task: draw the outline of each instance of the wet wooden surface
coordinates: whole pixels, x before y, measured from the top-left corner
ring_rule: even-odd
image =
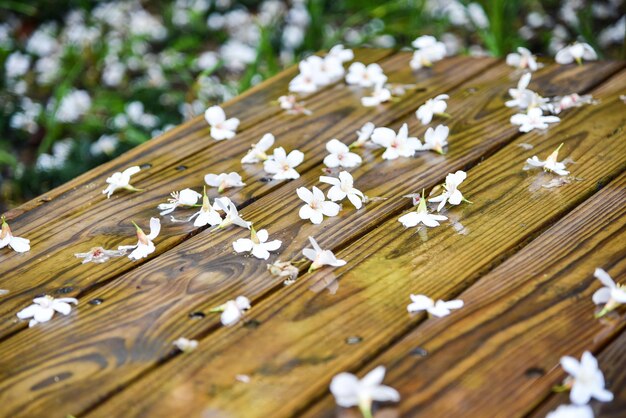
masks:
[[[612,404],[594,405],[597,416],[617,416],[624,404],[624,318],[617,313],[604,320],[594,319],[591,295],[600,286],[592,271],[603,266],[618,283],[626,281],[626,105],[618,98],[626,89],[626,71],[622,62],[562,66],[550,64],[534,74],[530,87],[547,96],[590,92],[600,103],[563,112],[562,121],[543,132],[521,134],[508,121],[514,111],[502,105],[520,75],[494,59],[448,58],[428,70],[410,71],[410,54],[379,50],[356,50],[358,62],[379,62],[392,83],[416,84],[398,99],[374,108],[361,107],[360,98],[369,92],[339,82],[303,98],[312,116],[287,115],[271,102],[284,94],[297,69],[289,69],[224,106],[227,115],[242,119],[237,136],[229,141],[214,142],[200,117],[6,214],[15,234],[31,239],[32,251],[21,255],[0,249],[0,288],[10,291],[0,299],[0,416],[119,416],[165,417],[178,416],[217,417],[359,416],[356,410],[337,408],[327,388],[333,376],[345,370],[362,375],[380,363],[389,369],[385,382],[401,391],[401,403],[381,405],[376,416],[542,416],[568,398],[551,394],[551,387],[565,377],[557,362],[562,355],[579,356],[586,349],[597,355],[616,399]],[[231,242],[246,235],[240,228],[215,232],[162,218],[162,233],[155,241],[157,251],[141,263],[119,258],[103,264],[82,264],[72,255],[98,245],[108,248],[135,243],[133,220],[145,225],[171,191],[191,187],[200,191],[204,174],[237,171],[248,186],[227,192],[246,218],[284,244],[268,261],[298,259],[310,235],[349,263],[343,268],[306,273],[309,264],[300,264],[301,276],[289,287],[266,271],[266,262],[234,253]],[[296,187],[319,185],[326,142],[333,137],[350,144],[365,121],[397,129],[406,122],[412,135],[422,138],[425,130],[413,113],[427,98],[449,93],[448,111],[453,118],[433,121],[450,126],[449,152],[444,156],[429,152],[392,161],[382,160],[379,149],[358,149],[364,164],[350,170],[359,189],[374,199],[358,211],[346,203],[339,215],[317,226],[299,219]],[[404,228],[396,219],[412,207],[405,195],[431,189],[457,169],[469,173],[461,191],[473,202],[447,210],[450,221],[428,231]],[[266,131],[276,135],[276,145],[305,153],[300,180],[268,182],[260,164],[241,167],[240,158]],[[79,298],[79,305],[70,315],[30,328],[14,314],[42,293]],[[570,158],[573,181],[557,188],[541,187],[554,177],[537,171],[522,171],[526,159],[535,154],[543,159],[562,142],[561,159]],[[443,299],[462,298],[467,306],[442,319],[406,313],[410,292]],[[253,304],[244,324],[225,329],[210,309],[243,293]],[[132,181],[143,193],[118,192],[107,201],[101,193],[106,177],[133,164],[146,166]],[[172,342],[182,336],[199,340],[199,349],[185,355],[173,349]],[[237,380],[236,375],[250,376],[249,384]]]

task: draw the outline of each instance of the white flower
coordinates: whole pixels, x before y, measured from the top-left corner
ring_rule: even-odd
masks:
[[[299,213],[300,218],[305,220],[308,219],[314,224],[321,224],[324,215],[329,217],[336,216],[340,210],[340,206],[333,202],[325,200],[324,194],[321,190],[314,186],[311,191],[304,187],[300,187],[296,190],[298,197],[306,203],[300,208]]]
[[[448,219],[446,216],[433,214],[428,214],[428,209],[426,205],[426,199],[424,198],[424,194],[422,191],[422,196],[419,201],[416,211],[412,211],[400,217],[398,220],[400,222],[406,227],[412,227],[416,226],[420,223],[422,223],[428,227],[435,227],[440,225],[438,221],[443,221]]]
[[[281,108],[287,111],[288,114],[297,115],[299,114],[310,115],[313,113],[306,108],[302,102],[298,102],[296,95],[284,95],[277,98]]]
[[[348,73],[345,78],[347,84],[360,86],[361,87],[372,87],[378,84],[384,84],[387,80],[387,78],[379,64],[373,63],[366,66],[366,65],[360,62],[354,62],[348,69]]]
[[[560,118],[553,116],[543,116],[543,110],[537,107],[529,108],[526,114],[521,113],[513,115],[510,119],[510,122],[515,125],[520,125],[519,130],[521,132],[529,132],[535,129],[547,129],[550,123],[560,122]]]
[[[626,285],[619,285],[614,282],[607,272],[597,267],[593,275],[605,286],[601,288],[594,293],[592,299],[595,304],[603,304],[605,305],[601,311],[595,317],[600,317],[613,310],[621,304],[626,304]]]
[[[431,36],[422,36],[413,41],[412,46],[417,49],[414,54],[410,62],[411,68],[415,70],[425,67],[430,67],[434,62],[442,60],[446,54],[446,47],[444,43],[437,41],[435,37]]]
[[[275,148],[274,150],[272,158],[267,159],[264,163],[264,170],[269,174],[273,174],[273,179],[279,180],[290,179],[296,179],[300,177],[299,173],[294,168],[301,164],[304,158],[304,154],[297,150],[293,150],[287,155],[283,147]]]
[[[179,192],[172,192],[171,194],[172,198],[168,199],[168,203],[163,203],[158,205],[157,208],[161,210],[160,215],[163,216],[168,214],[174,211],[177,207],[182,206],[192,206],[196,205],[198,201],[202,196],[201,194],[191,189],[187,188]]]
[[[211,128],[211,135],[214,139],[218,140],[230,139],[234,137],[240,122],[238,118],[231,118],[227,119],[224,110],[219,106],[211,106],[205,112],[205,119]]]
[[[335,202],[340,201],[346,198],[354,205],[356,209],[360,209],[362,206],[362,202],[365,197],[361,191],[353,187],[353,178],[351,174],[345,171],[341,171],[339,174],[339,178],[324,176],[320,176],[320,182],[333,185],[327,193],[328,198]]]
[[[141,189],[138,189],[130,185],[130,180],[131,176],[139,172],[141,168],[138,166],[135,166],[128,168],[122,172],[117,172],[112,175],[106,179],[106,183],[110,184],[106,188],[102,193],[107,195],[107,199],[118,189],[122,188],[131,191],[141,191]]]
[[[272,264],[268,264],[267,268],[272,275],[280,277],[286,277],[285,284],[293,283],[297,277],[299,273],[299,269],[290,262],[284,262],[277,260]]]
[[[585,95],[581,96],[575,93],[564,96],[559,96],[553,97],[551,102],[546,106],[550,112],[554,114],[558,114],[565,110],[576,107],[580,107],[586,104],[596,104],[596,102],[591,95]]]
[[[565,47],[557,52],[555,59],[557,63],[562,64],[569,64],[575,61],[579,64],[582,64],[582,60],[597,60],[597,55],[593,48],[589,44],[585,43],[579,43],[577,42]]]
[[[368,122],[362,126],[360,130],[356,131],[357,136],[357,140],[350,145],[350,148],[363,146],[371,137],[375,129],[375,125],[371,122]]]
[[[18,253],[26,252],[30,250],[30,241],[27,239],[14,236],[6,220],[5,215],[0,218],[2,222],[0,234],[0,249],[8,246]]]
[[[214,174],[209,174],[205,175],[204,179],[206,184],[212,187],[218,187],[218,192],[220,193],[229,188],[238,187],[242,187],[246,184],[242,182],[242,178],[239,174],[235,172],[230,173],[222,173],[218,175]]]
[[[448,144],[447,139],[449,132],[449,128],[443,125],[439,125],[434,129],[430,126],[425,133],[424,139],[424,143],[419,150],[431,150],[443,155],[444,153],[444,149]]]
[[[598,367],[598,363],[595,357],[589,352],[585,350],[579,363],[575,358],[568,356],[562,357],[560,361],[562,367],[569,375],[564,382],[564,386],[571,388],[570,395],[570,399],[573,404],[580,405],[585,405],[593,398],[603,402],[608,402],[613,400],[613,394],[605,388],[605,383],[603,373]]]
[[[90,149],[90,153],[95,156],[103,154],[110,155],[116,150],[119,140],[117,136],[113,135],[102,135],[97,141],[91,144]]]
[[[195,350],[198,346],[198,341],[196,340],[190,340],[186,338],[182,337],[174,341],[173,344],[174,345],[181,351],[186,353]]]
[[[417,109],[416,114],[417,119],[421,121],[423,125],[429,124],[432,120],[434,116],[450,117],[444,112],[447,108],[446,100],[448,100],[449,96],[445,94],[441,94],[432,99],[428,99],[424,104]]]
[[[72,90],[62,98],[55,115],[56,119],[61,122],[68,123],[75,122],[91,108],[91,99],[86,90]]]
[[[303,249],[302,254],[307,258],[312,261],[312,263],[308,271],[310,272],[315,270],[325,265],[331,266],[338,267],[342,266],[346,264],[346,260],[337,259],[333,252],[330,250],[322,250],[321,248],[313,237],[309,236],[309,240],[313,248],[314,249],[307,248]]]
[[[372,107],[377,106],[382,103],[389,101],[391,98],[391,93],[388,89],[384,88],[384,83],[377,83],[374,90],[372,96],[362,97],[361,100],[362,105],[366,107]]]
[[[225,217],[222,222],[218,226],[219,229],[224,228],[231,225],[236,225],[250,230],[251,222],[246,221],[239,215],[236,206],[230,199],[224,198],[222,199],[215,199],[215,203],[219,210],[225,211]]]
[[[350,373],[341,373],[333,377],[330,386],[330,390],[339,406],[346,408],[358,406],[364,417],[372,417],[371,406],[374,401],[383,402],[387,402],[392,401],[397,403],[400,399],[400,394],[393,388],[382,384],[385,374],[385,370],[384,366],[378,366],[367,374],[361,379]]]
[[[331,139],[326,145],[326,149],[330,154],[324,158],[323,162],[327,167],[332,168],[339,167],[339,166],[348,168],[357,166],[357,165],[361,164],[362,160],[358,154],[350,152],[350,150],[348,146],[336,139]]]
[[[441,211],[446,203],[453,205],[459,205],[462,201],[466,201],[462,194],[458,189],[458,186],[465,180],[467,175],[464,171],[460,170],[454,173],[450,173],[446,176],[445,183],[443,186],[445,190],[442,194],[433,198],[429,199],[429,202],[439,202],[437,212]]]
[[[565,163],[557,161],[558,157],[558,153],[563,144],[562,144],[544,161],[539,160],[537,156],[527,159],[527,166],[524,167],[525,171],[533,167],[539,167],[548,172],[552,172],[558,175],[564,176],[570,173],[565,168]]]
[[[545,418],[594,418],[593,411],[589,405],[561,405],[555,410],[550,412]]]
[[[453,300],[449,301],[437,300],[436,302],[432,299],[424,295],[415,295],[411,294],[410,296],[412,303],[407,306],[408,312],[413,313],[422,311],[426,311],[431,315],[438,317],[443,317],[449,315],[453,309],[458,309],[462,308],[464,304],[462,300]]]
[[[396,159],[401,156],[404,157],[412,157],[421,147],[420,141],[415,137],[408,137],[408,126],[405,122],[399,130],[397,134],[390,128],[382,127],[374,129],[371,137],[371,141],[387,149],[383,154],[381,158],[391,160]]]
[[[74,298],[60,298],[56,299],[47,295],[33,299],[33,304],[23,309],[16,314],[19,319],[25,319],[32,318],[29,322],[29,327],[32,327],[37,324],[47,322],[53,317],[55,312],[67,315],[71,312],[71,304],[76,304],[79,302]]]
[[[311,93],[317,91],[318,88],[329,84],[341,78],[345,72],[341,60],[334,55],[329,54],[323,58],[316,56],[311,56],[300,62],[299,67],[300,73],[289,83],[289,91],[298,93]]]
[[[542,107],[547,103],[549,99],[544,98],[535,92],[527,88],[531,79],[531,73],[526,73],[521,76],[516,88],[512,88],[508,91],[512,99],[505,102],[505,106],[510,107],[517,107],[523,110],[524,109],[536,107]]]
[[[267,241],[269,237],[267,230],[263,229],[259,230],[258,232],[251,228],[251,239],[239,239],[233,242],[233,248],[237,253],[246,252],[250,252],[255,257],[261,259],[268,259],[270,254],[269,252],[277,250],[283,243],[279,240]]]
[[[206,193],[206,187],[203,192],[203,202],[202,206],[199,211],[192,215],[187,221],[190,221],[196,218],[194,222],[194,227],[202,227],[208,225],[214,226],[218,225],[222,222],[222,218],[220,214],[216,210],[215,206],[219,206],[217,205],[218,198],[213,206],[212,206]],[[223,198],[228,199],[227,202],[231,202],[229,198]],[[173,222],[175,220],[172,218]],[[228,203],[225,204],[228,206]]]
[[[137,245],[125,246],[119,246],[117,250],[127,250],[134,249],[128,257],[133,260],[138,260],[147,256],[155,251],[155,246],[152,241],[158,236],[161,228],[160,220],[157,218],[150,218],[150,234],[146,235],[140,227],[133,222],[133,226],[135,224],[138,241]]]
[[[271,133],[266,133],[256,144],[252,144],[251,148],[246,155],[242,158],[241,163],[244,164],[251,164],[256,163],[267,160],[268,158],[266,151],[273,146],[275,138]]]
[[[73,255],[78,258],[83,258],[82,264],[90,262],[99,263],[103,263],[107,261],[111,258],[124,256],[127,252],[124,250],[108,250],[101,247],[92,247],[89,252],[83,253],[77,253]]]
[[[350,61],[354,59],[354,54],[351,49],[347,49],[341,44],[337,44],[330,49],[328,55],[338,60],[342,63]]]
[[[517,53],[511,53],[507,55],[506,59],[506,63],[510,66],[520,69],[528,69],[531,71],[536,71],[539,67],[535,57],[527,48],[521,47],[517,47]]]
[[[23,75],[28,71],[30,64],[31,59],[29,55],[23,54],[19,51],[15,51],[8,56],[5,62],[5,67],[6,77],[9,79],[17,78]]]
[[[239,296],[234,300],[229,300],[224,304],[218,307],[211,310],[211,312],[221,312],[221,323],[225,326],[230,326],[234,325],[239,322],[244,315],[245,311],[251,308],[250,302],[248,298],[244,296]]]

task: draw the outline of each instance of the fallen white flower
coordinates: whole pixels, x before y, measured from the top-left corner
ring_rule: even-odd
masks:
[[[210,174],[205,175],[204,179],[207,185],[218,188],[218,194],[229,188],[240,187],[246,186],[242,181],[242,176],[235,172],[230,172],[232,173]]]
[[[586,350],[583,354],[580,362],[574,358],[569,356],[562,357],[560,361],[562,367],[569,375],[564,382],[564,387],[570,388],[570,399],[573,404],[580,405],[585,405],[593,398],[603,402],[608,402],[613,400],[613,394],[605,388],[605,380],[602,372],[598,367],[598,363],[595,357]]]
[[[196,205],[199,199],[203,195],[193,190],[188,188],[178,192],[172,192],[171,194],[172,198],[168,199],[168,203],[159,204],[157,208],[161,210],[160,215],[163,216],[168,214],[174,211],[177,207],[182,206],[192,206]]]
[[[90,262],[99,263],[103,263],[107,261],[112,258],[124,256],[126,254],[126,250],[108,250],[101,247],[92,247],[89,252],[83,253],[77,253],[73,255],[78,258],[83,258],[82,264]]]
[[[319,180],[323,183],[331,184],[332,186],[328,192],[327,195],[329,199],[335,202],[340,201],[346,198],[354,205],[356,209],[360,209],[365,198],[364,194],[353,186],[353,178],[351,174],[345,171],[341,171],[338,176],[339,178],[324,176],[320,176]]]
[[[527,165],[523,168],[526,170],[535,167],[543,168],[544,171],[554,173],[558,175],[564,176],[569,174],[569,171],[565,170],[565,163],[557,161],[558,157],[558,153],[563,145],[562,143],[554,152],[544,161],[539,160],[537,156],[527,159]]]
[[[218,141],[226,139],[230,139],[234,137],[240,122],[238,118],[231,118],[227,119],[224,110],[219,106],[212,106],[207,109],[204,114],[206,122],[210,125],[211,128],[210,133],[213,138]]]
[[[161,228],[160,220],[157,218],[150,218],[150,234],[146,235],[140,227],[133,222],[133,224],[136,228],[138,242],[136,245],[124,246],[119,246],[117,250],[125,250],[123,251],[134,249],[129,255],[129,259],[138,260],[147,256],[155,251],[155,246],[152,241],[158,236]]]
[[[560,122],[560,118],[553,116],[543,116],[542,108],[534,107],[529,109],[526,114],[515,114],[510,118],[510,122],[515,125],[520,125],[519,130],[521,132],[529,132],[535,129],[547,129],[550,123]]]
[[[304,154],[297,150],[293,150],[287,155],[283,147],[275,148],[274,150],[272,158],[267,159],[264,163],[264,170],[269,174],[273,174],[273,179],[277,180],[296,179],[300,177],[299,173],[294,169],[303,162]]]
[[[372,107],[380,105],[382,103],[389,101],[391,98],[391,91],[384,87],[384,83],[379,82],[375,86],[372,96],[361,97],[361,101],[362,105],[366,107]]]
[[[181,337],[176,340],[173,343],[179,350],[186,353],[190,352],[194,350],[198,347],[198,341],[196,340],[190,340],[186,338],[182,337]]]
[[[320,268],[325,265],[336,267],[342,266],[346,264],[346,260],[337,259],[333,252],[330,250],[322,250],[321,248],[313,237],[309,236],[309,240],[313,248],[304,248],[302,252],[305,257],[312,261],[312,263],[308,271],[310,272]]]
[[[324,216],[332,217],[337,215],[340,210],[340,206],[333,202],[325,200],[324,193],[317,187],[313,186],[311,191],[304,187],[300,187],[296,190],[298,197],[306,203],[300,208],[299,213],[300,219],[309,220],[314,224],[320,224],[323,220]]]
[[[416,118],[421,121],[422,124],[425,125],[429,124],[432,120],[434,116],[438,116],[446,118],[451,116],[444,112],[447,108],[447,101],[450,97],[446,94],[442,94],[430,99],[429,99],[422,105],[417,109],[416,114]]]
[[[415,70],[425,67],[431,67],[433,63],[442,60],[447,53],[445,43],[437,41],[435,37],[426,35],[419,37],[413,41],[412,46],[417,49],[414,53],[410,63],[410,67]]]
[[[79,302],[74,298],[60,298],[56,299],[47,295],[33,299],[33,304],[23,309],[16,314],[19,319],[25,319],[32,318],[29,322],[29,327],[32,327],[40,323],[48,322],[53,317],[55,312],[67,315],[71,312],[71,304],[76,304]]]
[[[421,145],[420,151],[431,150],[438,153],[442,155],[444,154],[444,149],[449,145],[447,140],[449,132],[449,128],[444,125],[439,125],[434,129],[430,126],[425,133],[424,139],[424,143],[425,144]]]
[[[367,65],[367,66],[360,62],[356,62],[351,64],[345,79],[347,84],[360,86],[361,87],[372,87],[378,84],[384,84],[387,80],[387,78],[379,64],[374,63]]]
[[[281,108],[287,111],[288,114],[296,115],[301,114],[307,115],[311,115],[313,113],[308,109],[306,108],[302,102],[298,102],[297,96],[293,95],[283,95],[278,98],[278,101]]]
[[[512,66],[519,69],[527,69],[531,71],[535,71],[540,67],[536,60],[536,56],[531,53],[527,48],[521,47],[517,47],[517,53],[509,53],[506,58],[507,65]]]
[[[224,304],[218,307],[211,309],[211,312],[221,312],[221,318],[220,316],[221,323],[225,326],[230,326],[234,325],[240,321],[244,315],[246,310],[248,310],[252,307],[248,298],[244,296],[239,296],[234,300],[229,300]]]
[[[128,168],[122,172],[116,172],[105,180],[109,184],[106,189],[101,193],[106,194],[108,199],[116,190],[121,188],[126,190],[133,191],[143,191],[140,189],[138,189],[130,185],[130,180],[131,176],[137,173],[141,170],[139,166],[135,166]]]
[[[267,230],[262,229],[257,232],[254,228],[251,228],[251,239],[239,239],[233,242],[233,248],[237,253],[246,252],[250,252],[255,257],[261,259],[268,259],[271,251],[278,250],[283,243],[279,240],[267,241],[269,237]]]
[[[464,302],[461,300],[453,300],[449,301],[437,300],[436,302],[432,299],[424,295],[415,295],[411,294],[410,296],[412,303],[407,306],[408,312],[413,313],[422,311],[426,311],[431,315],[437,317],[443,317],[449,315],[451,310],[463,308]]]
[[[218,199],[216,199],[216,203],[212,206],[206,193],[206,188],[204,188],[203,195],[203,203],[200,210],[187,219],[188,222],[195,218],[194,225],[196,227],[202,227],[208,225],[213,226],[218,225],[222,222],[222,218],[216,209]],[[231,199],[225,198],[228,203]],[[224,206],[228,206],[227,202]]]
[[[278,260],[272,264],[268,264],[267,267],[271,275],[281,277],[286,277],[285,283],[290,283],[294,281],[297,277],[299,273],[299,269],[290,262],[283,262]]]
[[[2,222],[0,234],[0,249],[8,246],[18,253],[26,252],[30,250],[30,240],[23,238],[14,236],[9,225],[6,221],[5,215],[0,218]]]
[[[249,164],[258,163],[267,160],[268,158],[266,151],[273,146],[275,139],[274,135],[270,133],[266,133],[259,141],[258,143],[252,145],[251,148],[246,155],[242,158],[241,163],[244,164]]]
[[[560,405],[556,410],[552,411],[546,415],[546,418],[594,418],[593,411],[589,405]]]
[[[435,227],[440,225],[439,221],[443,221],[448,219],[446,216],[433,214],[428,213],[428,209],[426,205],[426,200],[424,197],[424,192],[422,192],[422,196],[415,211],[412,211],[400,217],[398,221],[406,227],[414,227],[421,223],[428,227]]]
[[[225,228],[231,225],[234,225],[248,229],[250,229],[252,223],[243,219],[239,214],[237,209],[235,205],[231,200],[226,198],[227,199],[215,199],[215,204],[219,210],[222,210],[225,214],[224,218],[217,228],[220,229]]]
[[[408,137],[408,125],[404,123],[397,134],[391,129],[384,127],[376,128],[373,133],[371,138],[374,143],[386,148],[386,149],[381,158],[391,160],[396,159],[401,156],[404,157],[410,157],[414,156],[415,152],[421,148],[421,142],[415,137]]]
[[[569,64],[575,61],[580,65],[582,64],[582,60],[597,60],[597,55],[595,51],[589,44],[576,42],[572,44],[565,47],[556,53],[555,61],[560,64]]]
[[[369,139],[370,139],[373,132],[375,128],[375,126],[372,122],[368,122],[362,126],[360,130],[356,131],[357,135],[357,140],[353,142],[350,146],[350,148],[361,147],[366,144]]]
[[[603,309],[595,317],[601,317],[615,309],[622,304],[626,304],[626,285],[620,285],[616,284],[607,272],[600,268],[596,268],[594,275],[605,287],[602,287],[593,294],[592,299],[595,304],[604,304]]]
[[[346,48],[341,44],[337,44],[330,49],[328,55],[338,60],[342,63],[350,61],[354,59],[354,54],[352,50]]]
[[[443,187],[446,190],[440,195],[429,199],[429,202],[439,202],[437,210],[439,213],[447,202],[452,205],[458,205],[464,201],[469,202],[463,197],[462,193],[458,190],[458,186],[465,180],[467,176],[466,172],[460,170],[454,173],[449,173],[446,177]]]
[[[597,102],[593,99],[592,95],[585,95],[581,96],[576,93],[564,96],[557,96],[552,99],[551,103],[547,104],[546,106],[549,111],[554,114],[560,114],[564,110],[572,108],[580,107],[586,104],[596,104]]]
[[[339,166],[348,168],[357,166],[357,165],[361,164],[362,160],[358,154],[350,152],[349,147],[337,139],[331,139],[326,145],[326,149],[330,154],[324,158],[323,162],[327,167],[332,168],[339,167]]]

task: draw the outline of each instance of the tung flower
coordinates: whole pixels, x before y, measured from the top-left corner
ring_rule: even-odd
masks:
[[[190,340],[186,338],[182,337],[174,341],[173,344],[174,345],[181,351],[187,353],[195,350],[198,346],[198,341],[196,340]]]
[[[333,252],[330,250],[322,250],[321,248],[313,237],[309,236],[309,240],[313,248],[305,248],[302,252],[305,257],[312,261],[312,263],[309,269],[309,272],[316,270],[325,265],[331,266],[338,267],[342,266],[346,264],[346,260],[337,259]]]
[[[218,192],[220,193],[229,188],[240,187],[246,186],[242,181],[242,176],[235,172],[230,173],[222,173],[218,175],[214,174],[209,174],[205,175],[204,179],[207,185],[214,187],[218,187]]]
[[[444,149],[449,145],[447,140],[449,132],[449,128],[444,125],[439,125],[434,129],[430,126],[425,133],[424,139],[424,143],[419,150],[431,150],[438,153],[442,155],[444,154]]]
[[[120,257],[126,254],[126,250],[107,250],[102,247],[92,247],[89,252],[83,253],[77,253],[73,255],[78,258],[83,258],[82,264],[90,262],[99,263],[103,263],[114,257]]]
[[[119,246],[117,250],[126,250],[135,249],[129,254],[129,258],[133,260],[138,260],[147,256],[155,251],[155,246],[152,241],[158,236],[161,228],[160,220],[157,218],[150,218],[150,234],[146,235],[140,227],[133,222],[133,224],[136,228],[138,242],[136,245],[126,246]]]
[[[218,307],[211,310],[211,312],[221,312],[221,318],[220,316],[221,323],[225,326],[230,326],[234,325],[240,321],[244,315],[246,310],[248,310],[252,307],[248,298],[244,296],[239,296],[234,300],[229,300],[224,304]]]
[[[544,161],[539,160],[537,156],[527,159],[527,166],[524,167],[525,170],[535,167],[543,168],[543,170],[548,172],[552,172],[558,175],[564,176],[569,174],[569,171],[565,170],[565,163],[557,161],[558,157],[558,153],[561,148],[564,145],[562,144]]]
[[[594,275],[605,287],[603,287],[594,293],[592,299],[595,304],[604,304],[603,309],[595,317],[601,317],[615,309],[620,305],[626,303],[626,285],[619,285],[614,282],[607,272],[600,268],[596,268]]]
[[[446,54],[446,47],[444,43],[437,41],[435,37],[431,36],[421,36],[413,41],[412,46],[416,49],[410,62],[410,67],[415,70],[425,67],[431,67],[434,62],[442,60]]]
[[[358,154],[350,152],[349,147],[337,139],[331,139],[326,145],[326,149],[330,154],[324,158],[323,162],[327,167],[332,168],[339,167],[339,166],[348,168],[357,166],[357,165],[361,164],[362,160]]]
[[[300,218],[305,220],[308,219],[314,224],[320,224],[323,220],[324,216],[332,217],[337,215],[340,210],[340,206],[333,202],[325,200],[324,193],[314,185],[311,191],[304,187],[301,187],[296,190],[298,197],[306,203],[300,208],[299,213]]]
[[[56,299],[48,295],[33,299],[33,304],[23,309],[16,314],[19,319],[25,319],[32,318],[29,322],[29,327],[32,327],[39,323],[47,322],[53,317],[55,312],[67,315],[71,312],[71,304],[76,304],[79,302],[74,298],[60,298]]]
[[[278,260],[272,264],[268,264],[267,268],[272,275],[280,277],[286,277],[285,283],[293,282],[297,277],[299,273],[298,268],[294,266],[291,262],[283,262]]]
[[[384,87],[384,83],[380,82],[375,85],[375,87],[372,96],[362,97],[361,100],[362,105],[366,107],[372,107],[380,105],[382,103],[389,101],[391,98],[391,91]]]
[[[412,157],[421,147],[420,141],[415,137],[408,137],[408,126],[405,122],[400,129],[397,134],[391,129],[386,127],[376,128],[372,134],[372,142],[373,142],[387,149],[383,154],[381,158],[391,160],[396,159],[401,156],[404,157]]]
[[[8,246],[18,253],[26,252],[30,250],[30,242],[28,239],[17,237],[13,235],[11,229],[6,221],[5,215],[0,218],[1,222],[2,220],[0,235],[0,249]]]
[[[203,202],[202,206],[199,211],[192,215],[187,221],[192,221],[195,217],[194,226],[197,227],[202,227],[208,225],[213,226],[218,225],[222,222],[222,218],[215,208],[218,204],[217,203],[218,199],[216,199],[216,203],[212,206],[206,193],[206,187],[203,192]]]
[[[279,240],[267,241],[269,237],[267,230],[262,229],[257,232],[254,228],[251,228],[251,239],[239,239],[234,242],[233,245],[234,250],[238,253],[245,252],[250,252],[255,257],[261,259],[268,259],[270,254],[269,252],[277,250],[283,243]]]
[[[546,415],[546,418],[594,418],[593,411],[589,405],[560,405],[556,410],[552,411]]]
[[[346,84],[357,85],[361,87],[372,87],[378,84],[383,84],[388,80],[379,64],[374,63],[367,65],[367,66],[360,62],[353,62],[348,69],[348,73],[346,76]]]
[[[413,313],[423,311],[425,311],[436,317],[443,317],[449,315],[452,310],[462,308],[464,304],[462,300],[453,300],[449,301],[437,300],[436,302],[432,299],[424,295],[415,295],[411,294],[410,296],[412,303],[407,306],[408,312]]]
[[[454,173],[450,173],[446,176],[445,183],[443,186],[445,190],[442,194],[433,198],[429,199],[429,202],[439,202],[437,210],[439,213],[447,202],[452,205],[459,205],[463,201],[467,201],[457,187],[466,179],[467,175],[464,171],[460,170]]]
[[[362,192],[353,187],[353,178],[351,174],[345,171],[339,172],[339,178],[324,176],[320,176],[320,182],[321,182],[333,185],[328,192],[327,195],[329,199],[336,202],[344,199],[347,197],[350,202],[354,205],[356,209],[360,209],[362,206],[362,202],[365,198]]]
[[[222,221],[217,227],[221,229],[234,224],[234,225],[248,229],[251,227],[251,222],[246,221],[239,215],[236,207],[234,203],[229,199],[225,198],[226,199],[215,199],[215,205],[221,210],[225,213],[225,217]]]
[[[281,108],[287,111],[288,114],[297,115],[299,114],[310,115],[313,113],[304,106],[303,102],[298,102],[296,95],[283,95],[278,98],[278,101]]]
[[[394,389],[388,386],[382,384],[385,374],[385,369],[382,365],[372,370],[361,379],[350,373],[341,373],[333,377],[330,386],[330,390],[339,406],[346,408],[358,406],[361,412],[365,418],[372,418],[371,407],[374,401],[383,402],[387,402],[392,401],[397,403],[400,399],[400,394]]]
[[[116,172],[111,176],[106,179],[107,187],[102,193],[107,195],[107,199],[118,189],[122,188],[131,191],[143,191],[140,189],[138,189],[130,185],[130,180],[131,176],[139,172],[141,168],[138,166],[135,166],[128,168],[122,172]]]
[[[533,108],[529,108],[526,114],[521,113],[513,115],[510,119],[510,122],[515,125],[520,125],[519,130],[521,132],[529,132],[535,129],[547,129],[550,123],[560,122],[560,118],[553,116],[543,116],[542,108],[534,107]]]
[[[562,368],[569,374],[564,383],[564,387],[571,388],[570,395],[570,399],[573,404],[580,405],[585,405],[593,398],[603,402],[608,402],[613,400],[613,394],[605,388],[604,376],[602,372],[598,367],[598,363],[595,357],[589,352],[585,350],[579,363],[575,358],[568,356],[562,357],[560,361]]]
[[[570,45],[565,47],[557,52],[555,59],[557,63],[562,64],[569,64],[575,61],[580,65],[583,59],[586,60],[597,60],[597,55],[593,48],[589,44],[576,42],[576,43]]]
[[[268,159],[264,162],[264,170],[268,173],[273,175],[273,179],[279,180],[292,179],[296,179],[300,177],[299,173],[294,169],[303,162],[304,154],[297,150],[293,150],[287,155],[283,147],[274,149],[272,158]]]
[[[449,116],[445,111],[447,108],[447,101],[450,97],[446,94],[442,94],[430,99],[429,99],[421,106],[417,109],[416,114],[417,119],[421,121],[423,125],[429,124],[432,120],[434,116],[449,117]]]
[[[350,148],[359,147],[363,146],[370,139],[373,132],[375,128],[375,126],[372,122],[368,122],[362,126],[360,130],[356,131],[357,135],[357,140],[350,145]]]
[[[535,57],[527,48],[521,47],[517,47],[517,53],[511,53],[507,55],[506,59],[506,63],[510,66],[520,69],[527,69],[531,71],[536,71],[539,67]]]
[[[416,211],[412,211],[400,217],[398,220],[400,222],[406,227],[412,227],[416,226],[421,223],[428,227],[435,227],[440,225],[439,221],[443,221],[448,219],[446,216],[433,214],[428,213],[428,209],[426,205],[426,201],[424,197],[424,192],[422,192],[422,196],[417,207]]]
[[[238,118],[231,118],[227,119],[224,110],[219,106],[212,106],[207,109],[204,114],[206,122],[211,126],[211,136],[216,140],[230,139],[234,137],[240,122]]]
[[[182,206],[193,206],[197,204],[198,200],[202,195],[188,188],[178,192],[172,192],[171,194],[172,198],[168,199],[168,203],[159,204],[157,208],[162,211],[160,214],[162,216],[166,215],[174,211],[177,207]]]
[[[243,164],[249,164],[256,163],[267,160],[268,158],[266,151],[273,146],[275,140],[274,136],[270,133],[266,133],[259,141],[258,143],[252,145],[251,149],[248,152],[242,159],[241,162]]]

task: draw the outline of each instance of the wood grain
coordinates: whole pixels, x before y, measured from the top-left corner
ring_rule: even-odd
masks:
[[[475,203],[449,212],[459,217],[468,235],[460,235],[453,226],[429,231],[426,242],[413,230],[405,230],[394,218],[338,254],[348,261],[348,269],[322,277],[318,275],[310,280],[337,280],[339,284],[336,294],[310,292],[311,282],[302,281],[266,299],[253,309],[252,317],[258,326],[219,330],[204,340],[194,355],[175,358],[93,411],[93,416],[105,416],[115,410],[124,409],[132,416],[166,416],[174,412],[182,414],[214,414],[218,416],[262,416],[269,411],[276,417],[296,414],[306,401],[324,392],[332,375],[346,369],[354,369],[369,355],[398,338],[421,319],[409,317],[405,311],[409,293],[418,290],[436,297],[456,293],[477,279],[480,275],[594,192],[599,182],[616,175],[626,167],[626,146],[616,140],[626,121],[617,111],[622,104],[617,97],[626,73],[609,82],[607,88],[596,91],[604,105],[580,110],[572,114],[547,135],[529,134],[499,152],[471,171],[464,190]],[[543,189],[531,194],[528,189],[536,179],[536,175],[521,170],[525,156],[520,157],[519,142],[536,144],[533,153],[547,154],[561,141],[565,142],[564,152],[577,161],[576,174],[585,180],[554,190]],[[238,374],[248,374],[253,381],[242,385],[233,378]],[[348,346],[345,342],[350,335],[363,338],[359,344]],[[602,125],[594,122],[599,114],[604,115]],[[444,264],[439,260],[455,260]],[[614,145],[608,153],[607,144]]]

